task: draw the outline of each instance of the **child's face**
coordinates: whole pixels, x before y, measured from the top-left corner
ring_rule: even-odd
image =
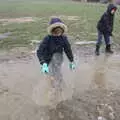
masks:
[[[61,36],[63,34],[64,30],[62,28],[58,27],[54,29],[53,28],[52,35],[55,36]]]
[[[116,11],[116,9],[112,9],[111,12],[111,14],[114,14]]]

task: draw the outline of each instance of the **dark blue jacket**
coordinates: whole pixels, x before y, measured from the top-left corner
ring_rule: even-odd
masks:
[[[49,35],[45,37],[39,47],[37,51],[37,55],[41,64],[45,63],[49,64],[51,60],[54,53],[59,53],[63,54],[63,50],[65,52],[68,58],[72,63],[73,61],[73,56],[72,52],[71,47],[66,36],[53,36]]]
[[[109,4],[107,10],[102,16],[97,25],[97,29],[104,34],[108,34],[111,35],[113,30],[114,16],[114,14],[111,14],[111,10],[113,9],[117,9],[117,7],[113,4]]]

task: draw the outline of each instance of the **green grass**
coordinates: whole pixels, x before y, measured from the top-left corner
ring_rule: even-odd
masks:
[[[81,3],[75,3],[67,1],[68,2],[59,2],[59,0],[53,0],[50,2],[38,0],[33,0],[11,1],[9,2],[0,0],[0,18],[10,18],[27,17],[31,17],[35,18],[35,22],[25,23],[14,23],[8,24],[3,26],[3,22],[0,22],[0,33],[11,32],[12,32],[12,35],[8,38],[0,41],[0,48],[11,48],[21,46],[29,46],[31,41],[31,40],[35,40],[37,39],[41,40],[47,33],[46,28],[47,30],[48,23],[50,16],[55,16],[53,15],[62,16],[60,15],[66,16],[66,17],[63,17],[64,22],[68,25],[69,30],[68,35],[73,36],[74,38],[78,35],[80,36],[80,40],[95,40],[97,36],[96,33],[96,26],[97,22],[102,14],[105,10],[106,5],[87,3],[89,4]],[[120,16],[117,12],[114,29],[115,36],[114,38],[116,42],[119,42],[120,36],[119,37],[120,31],[119,23],[120,24],[119,18]],[[77,20],[68,20],[67,21],[67,16],[77,16],[80,18]]]

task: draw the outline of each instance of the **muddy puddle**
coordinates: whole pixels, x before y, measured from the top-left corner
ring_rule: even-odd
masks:
[[[75,49],[76,70],[72,71],[68,69],[68,61],[65,56],[65,59],[62,67],[63,77],[64,75],[63,87],[62,91],[56,91],[50,86],[50,82],[48,77],[40,72],[40,68],[39,63],[34,53],[27,57],[14,59],[13,57],[9,57],[9,59],[0,61],[0,120],[75,120],[98,120],[98,118],[101,120],[120,120],[120,114],[119,116],[120,110],[120,73],[119,75],[120,67],[120,53],[116,52],[112,55],[107,55],[103,53],[98,57],[94,56],[94,49],[89,47],[82,47],[79,49]]]

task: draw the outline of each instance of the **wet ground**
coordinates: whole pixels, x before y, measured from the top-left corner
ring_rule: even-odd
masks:
[[[30,54],[26,56],[7,56],[1,55],[0,60],[0,120],[75,120],[98,120],[98,116],[100,120],[120,120],[120,80],[120,53],[116,52],[112,55],[108,55],[103,53],[98,57],[94,56],[94,51],[93,47],[87,46],[81,46],[79,49],[79,47],[74,50],[75,52],[76,70],[72,71],[68,69],[68,61],[65,56],[62,70],[64,78],[64,86],[62,92],[58,91],[57,92],[50,86],[50,82],[48,76],[44,75],[40,72],[40,68],[38,60],[34,54]],[[104,119],[100,119],[101,115]]]

